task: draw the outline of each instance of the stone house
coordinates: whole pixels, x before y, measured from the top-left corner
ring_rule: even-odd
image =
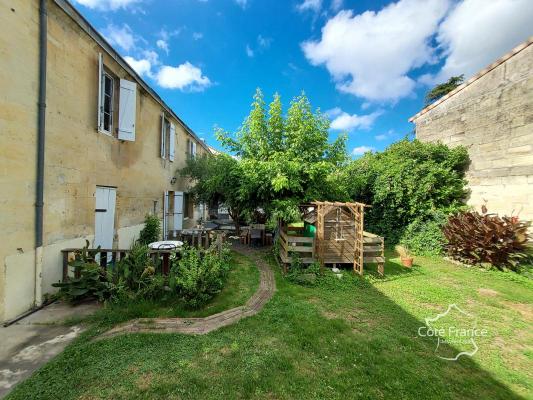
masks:
[[[471,162],[467,172],[468,185],[470,190],[468,204],[480,210],[481,205],[486,204],[489,211],[505,215],[519,215],[522,219],[533,220],[533,37],[514,49],[445,96],[422,110],[408,120],[416,125],[415,131],[417,139],[427,142],[441,142],[450,146],[464,145],[468,150]]]
[[[55,291],[51,285],[62,278],[61,248],[82,247],[87,239],[94,246],[128,248],[141,230],[146,213],[155,213],[160,217],[167,232],[192,226],[203,213],[202,207],[196,207],[187,196],[187,180],[174,178],[177,170],[185,165],[187,157],[209,153],[208,147],[80,14],[67,0],[5,0],[0,5],[0,220],[0,321],[8,320],[41,303],[45,294]]]

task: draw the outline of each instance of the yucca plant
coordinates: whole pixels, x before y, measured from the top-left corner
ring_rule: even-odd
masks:
[[[516,216],[505,216],[501,217],[496,214],[488,214],[484,206],[481,214],[475,211],[463,212],[450,216],[447,223],[443,228],[443,233],[447,241],[445,247],[449,256],[454,259],[469,264],[489,263],[499,269],[509,268],[515,270],[520,260],[527,257],[529,236],[528,231],[531,222],[520,221]]]

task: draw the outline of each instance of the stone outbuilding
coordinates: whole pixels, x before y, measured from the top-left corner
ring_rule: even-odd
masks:
[[[450,146],[464,145],[468,150],[471,162],[468,169],[467,176],[470,193],[467,203],[479,210],[482,204],[486,204],[489,211],[505,215],[519,215],[522,219],[533,220],[533,37],[475,75],[466,82],[445,96],[431,104],[408,120],[416,124],[416,138],[425,142],[441,142]]]

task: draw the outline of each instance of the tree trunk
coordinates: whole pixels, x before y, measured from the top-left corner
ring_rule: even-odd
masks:
[[[240,223],[239,219],[240,213],[239,211],[231,208],[228,209],[230,215],[234,222],[237,236],[240,236]]]

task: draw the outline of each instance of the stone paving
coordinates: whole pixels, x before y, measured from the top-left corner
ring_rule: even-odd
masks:
[[[100,306],[95,303],[86,303],[74,307],[62,302],[56,302],[7,327],[0,327],[0,399],[12,390],[15,385],[32,374],[36,370],[64,350],[67,345],[82,332],[83,326],[65,326],[63,323],[66,319],[88,315],[96,311]]]
[[[117,326],[97,337],[96,340],[100,340],[122,334],[131,333],[172,333],[195,334],[205,334],[225,326],[230,325],[244,318],[257,314],[270,299],[276,290],[274,273],[270,268],[266,261],[261,258],[261,253],[250,248],[240,245],[234,245],[233,249],[238,252],[251,258],[260,271],[260,284],[258,289],[245,305],[233,308],[220,313],[203,318],[138,318]]]

